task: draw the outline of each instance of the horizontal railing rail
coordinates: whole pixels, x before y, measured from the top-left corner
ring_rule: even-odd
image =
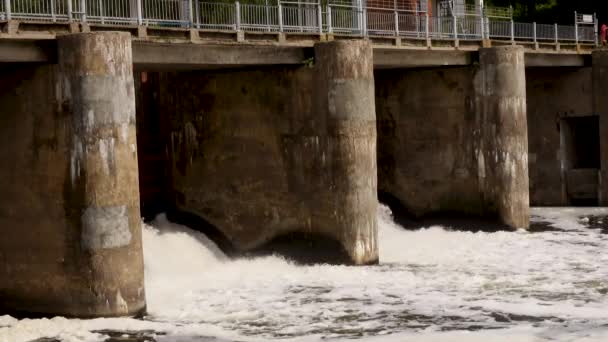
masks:
[[[586,16],[576,15],[577,21],[574,25],[553,25],[517,22],[499,17],[508,15],[505,9],[484,9],[483,15],[445,16],[434,17],[425,12],[412,11],[408,9],[392,10],[394,9],[357,7],[334,2],[324,6],[312,1],[305,3],[293,1],[275,1],[250,3],[228,2],[217,2],[205,0],[0,0],[0,20],[17,20],[27,22],[85,22],[103,25],[135,25],[194,28],[212,30],[234,31],[304,33],[332,33],[356,36],[401,37],[410,39],[467,40],[498,39],[502,40],[562,43],[597,43],[597,25],[578,24],[579,20],[588,20]],[[474,9],[466,7],[470,13]]]

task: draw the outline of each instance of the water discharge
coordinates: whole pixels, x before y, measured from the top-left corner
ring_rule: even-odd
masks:
[[[413,231],[404,230],[393,222],[388,208],[381,206],[378,213],[381,260],[380,266],[354,267],[322,265],[298,266],[277,256],[230,260],[205,236],[169,222],[162,216],[143,228],[148,316],[145,320],[121,319],[68,320],[63,318],[22,320],[0,315],[0,341],[26,341],[43,337],[69,341],[102,341],[108,338],[109,331],[134,332],[149,340],[164,341],[224,340],[263,341],[274,339],[306,341],[324,338],[390,341],[414,340],[419,341],[604,341],[608,340],[608,260],[607,209],[590,208],[586,209],[550,208],[532,209],[536,231],[477,233],[454,231],[439,226]]]

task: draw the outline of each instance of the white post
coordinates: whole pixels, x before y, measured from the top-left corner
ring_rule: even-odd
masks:
[[[395,32],[395,36],[399,36],[399,26],[398,13],[396,10],[394,13],[394,22]]]
[[[67,7],[68,21],[71,22],[72,22],[72,11],[73,13],[72,6],[72,0],[67,0]],[[10,2],[10,0],[5,0],[8,2]]]
[[[510,26],[511,38],[511,42],[514,42],[515,40],[514,23],[513,19],[512,21],[511,19]]]
[[[317,16],[319,31],[319,33],[323,33],[323,27],[322,6],[319,4],[317,7]]]
[[[200,29],[200,20],[201,14],[200,5],[198,0],[195,0],[195,4],[196,22],[196,28],[199,29]]]
[[[87,20],[87,13],[86,4],[86,0],[81,0],[81,9],[80,7],[81,13],[81,20],[82,22],[86,22]]]
[[[50,3],[51,10],[50,8],[51,12],[52,22],[56,22],[55,4],[55,0],[51,0],[51,5]]]
[[[236,23],[236,31],[240,31],[241,25],[241,16],[240,5],[239,1],[236,1],[235,4]]]
[[[417,38],[420,38],[420,32],[421,34],[420,25],[420,16],[418,12],[417,12],[415,16],[416,20],[414,21],[416,21],[415,26],[416,24],[416,34]]]
[[[333,32],[332,23],[332,13],[331,8],[328,4],[327,9],[327,29],[328,33],[332,33]]]
[[[367,36],[367,8],[364,8],[362,12],[362,21],[361,19],[362,25],[362,30],[363,36]]]
[[[537,26],[536,22],[533,22],[533,40],[536,45],[537,42]]]
[[[558,25],[556,22],[554,25],[555,40],[555,44],[557,45],[559,41],[558,30]]]
[[[453,24],[453,28],[454,40],[458,40],[457,20],[457,17],[454,15],[452,16]]]
[[[105,23],[104,16],[104,9],[103,5],[102,0],[98,0],[98,5],[100,10],[101,22],[103,24]]]
[[[142,0],[137,0],[137,19],[138,25],[143,25],[143,17],[142,12],[143,14],[142,7]]]
[[[429,16],[427,11],[425,14],[425,37],[428,42],[429,36],[430,38],[429,31]]]
[[[579,35],[578,34],[578,22],[577,11],[574,12],[575,18],[575,42],[578,46]]]
[[[193,8],[194,8],[193,4],[193,0],[188,0],[188,6],[189,14],[188,21],[189,19],[188,26],[189,28],[193,28],[194,26],[194,17]]]
[[[284,31],[283,14],[283,7],[281,3],[279,1],[278,6],[278,15],[279,27],[279,31],[282,32]]]
[[[10,0],[5,0],[4,2],[5,6],[5,10],[6,18],[7,20],[11,20],[11,5]]]

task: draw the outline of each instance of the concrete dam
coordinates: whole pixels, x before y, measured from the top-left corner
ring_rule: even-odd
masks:
[[[362,265],[378,263],[377,217],[378,196],[388,199],[416,218],[445,213],[485,219],[515,229],[529,227],[529,205],[604,205],[608,204],[607,139],[608,92],[601,84],[607,84],[608,52],[580,44],[543,44],[496,40],[408,43],[400,38],[354,38],[331,34],[233,33],[178,29],[125,28],[81,23],[33,24],[7,20],[0,36],[0,110],[2,114],[0,154],[6,162],[0,169],[0,231],[0,311],[82,317],[137,315],[146,312],[141,230],[141,220],[165,212],[214,232],[219,242],[238,253],[252,252],[286,236],[294,240],[310,237],[330,243],[348,264]]]

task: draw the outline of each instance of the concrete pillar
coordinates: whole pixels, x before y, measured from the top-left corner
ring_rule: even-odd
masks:
[[[364,40],[322,42],[315,46],[315,105],[318,128],[317,134],[327,137],[327,143],[321,153],[328,156],[329,162],[323,164],[323,173],[329,175],[329,183],[320,195],[315,198],[319,211],[329,213],[317,221],[317,226],[323,226],[341,242],[355,264],[374,263],[378,261],[377,231],[376,211],[377,207],[376,125],[373,68],[373,54],[371,44]]]
[[[70,158],[69,177],[64,193],[68,219],[78,235],[74,240],[72,259],[65,262],[78,265],[78,273],[73,281],[78,282],[82,291],[65,294],[65,306],[55,308],[55,313],[76,316],[114,316],[139,314],[145,310],[145,302],[139,195],[136,137],[134,83],[132,69],[131,39],[129,33],[107,32],[98,32],[58,36],[58,53],[60,81],[62,85],[63,111],[70,117],[69,154]]]
[[[506,46],[480,49],[480,69],[475,80],[478,128],[473,134],[477,136],[477,145],[478,174],[480,190],[482,194],[485,208],[488,215],[497,215],[501,222],[515,228],[527,228],[529,224],[529,199],[528,154],[525,69],[523,48],[516,46]]]
[[[604,50],[597,50],[592,52],[592,71],[593,93],[593,110],[599,117],[600,143],[600,160],[601,166],[599,184],[599,206],[608,206],[608,85],[608,51]]]

